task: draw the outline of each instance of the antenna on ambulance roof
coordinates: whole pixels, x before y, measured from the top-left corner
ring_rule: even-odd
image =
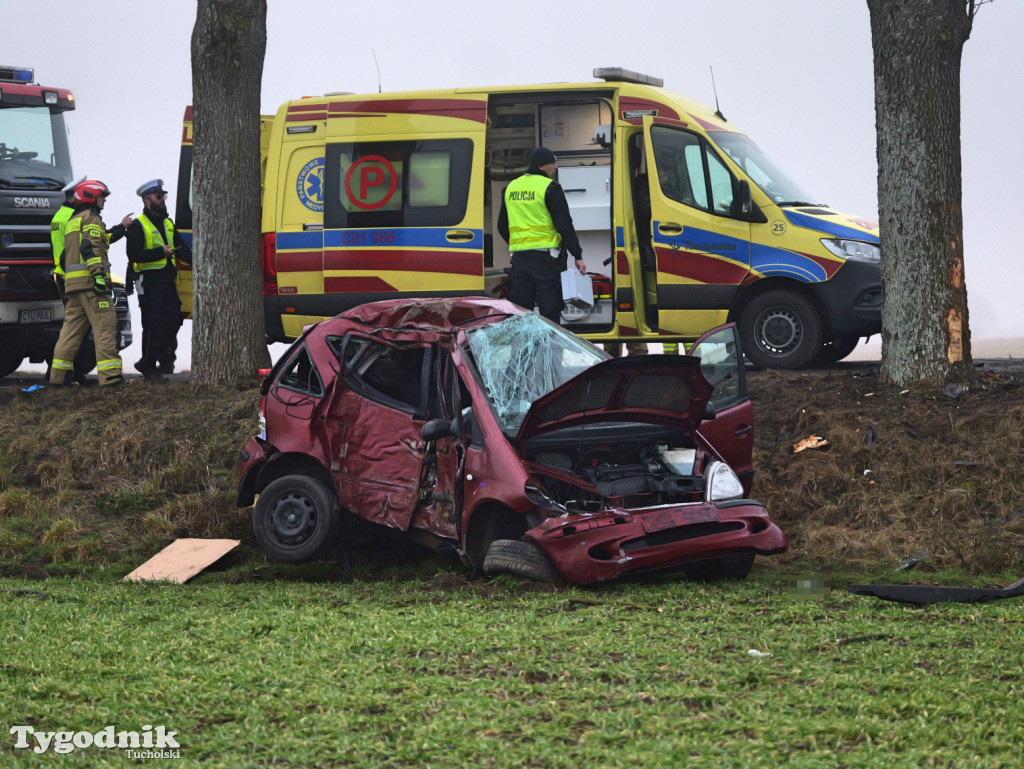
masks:
[[[728,122],[727,120],[721,112],[719,106],[716,87],[713,72],[713,67],[709,66],[713,86],[713,90],[715,98],[716,106],[716,110],[714,114],[722,120]]]
[[[375,51],[372,47],[371,49],[377,70],[378,78],[378,92],[381,93],[382,91],[381,79],[379,65],[375,52]]]

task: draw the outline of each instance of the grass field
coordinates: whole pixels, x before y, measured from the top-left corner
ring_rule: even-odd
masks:
[[[187,586],[124,584],[109,569],[88,579],[0,580],[0,708],[4,730],[0,766],[122,766],[141,762],[117,750],[88,747],[60,756],[15,749],[9,727],[28,724],[41,731],[141,730],[145,724],[176,731],[181,753],[174,766],[245,767],[780,767],[1019,767],[1024,743],[1024,722],[1018,709],[1024,683],[1021,656],[1023,618],[1018,601],[912,608],[834,591],[822,600],[795,600],[780,573],[757,570],[746,583],[705,584],[671,580],[580,589],[498,580],[469,580],[454,566],[432,561],[399,569],[358,569],[354,578],[325,563],[302,570],[248,565],[203,575]]]

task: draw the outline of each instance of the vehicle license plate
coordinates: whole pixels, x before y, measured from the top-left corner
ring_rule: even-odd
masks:
[[[697,507],[669,509],[647,513],[640,518],[645,532],[650,533],[689,524],[718,521],[718,516],[714,511],[702,506]]]
[[[19,311],[19,323],[25,323],[45,322],[52,319],[52,308],[44,308],[46,309],[24,310]]]

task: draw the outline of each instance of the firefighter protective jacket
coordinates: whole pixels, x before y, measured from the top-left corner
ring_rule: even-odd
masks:
[[[107,251],[108,237],[98,209],[91,207],[85,207],[75,213],[68,222],[65,230],[64,251],[62,259],[65,276],[65,293],[70,294],[93,289],[95,276],[102,275],[109,279],[110,266]]]

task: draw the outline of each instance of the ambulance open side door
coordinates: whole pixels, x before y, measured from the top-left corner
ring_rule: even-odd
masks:
[[[738,213],[743,192],[738,181],[708,142],[679,121],[662,120],[646,114],[643,118],[648,182],[650,190],[652,243],[657,256],[657,293],[659,330],[662,335],[676,334],[693,339],[710,328],[725,323],[733,300],[750,269],[750,224]]]
[[[345,110],[353,116],[330,116],[325,157],[324,294],[335,313],[366,302],[407,297],[438,297],[482,294],[484,290],[484,158],[486,100],[421,99],[389,103],[369,100],[353,104],[332,105],[332,109]]]

